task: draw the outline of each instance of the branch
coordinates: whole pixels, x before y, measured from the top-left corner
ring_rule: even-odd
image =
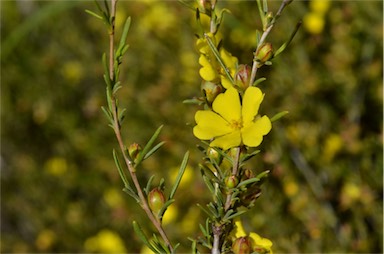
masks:
[[[166,234],[159,221],[155,217],[152,212],[148,204],[148,202],[143,192],[137,177],[133,163],[127,155],[120,129],[121,127],[119,122],[118,113],[117,100],[115,96],[110,92],[112,106],[113,126],[114,132],[116,137],[122,154],[126,165],[128,169],[133,182],[141,202],[139,203],[149,218],[160,234],[170,251],[173,252],[173,248]],[[117,0],[111,0],[111,15],[110,13],[111,21],[111,29],[109,35],[109,71],[110,79],[116,84],[115,76],[114,55],[114,42],[115,24],[116,6]]]
[[[258,43],[255,53],[259,50],[261,46],[264,42],[271,31],[276,21],[281,15],[282,12],[285,7],[293,1],[294,0],[283,0],[283,1],[278,11],[273,19],[263,33]],[[252,86],[255,80],[257,71],[258,69],[257,59],[255,58],[254,57],[253,63],[250,81],[248,86]]]

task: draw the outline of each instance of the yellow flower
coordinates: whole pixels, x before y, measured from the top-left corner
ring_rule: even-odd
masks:
[[[241,219],[235,219],[235,226],[232,232],[231,231],[232,236],[236,239],[243,237],[247,237],[251,240],[252,250],[258,253],[264,253],[273,254],[272,247],[273,243],[269,239],[261,237],[257,233],[253,232],[252,232],[247,235],[244,230],[243,226],[240,220]]]
[[[246,88],[241,105],[238,91],[234,87],[229,87],[225,93],[219,94],[212,104],[213,111],[209,110],[201,110],[196,112],[195,117],[196,125],[193,130],[194,135],[201,140],[209,140],[215,138],[211,143],[211,147],[219,147],[225,150],[230,148],[239,146],[243,144],[250,147],[256,147],[260,145],[264,135],[268,134],[271,129],[271,121],[267,116],[257,117],[259,107],[262,101],[264,96],[259,88],[253,87]]]
[[[199,63],[202,67],[199,71],[200,76],[205,80],[210,82],[217,83],[221,82],[224,88],[228,88],[232,86],[232,84],[226,75],[224,70],[219,63],[216,58],[209,46],[205,38],[201,38],[196,42],[196,46],[201,55],[200,55],[199,59]],[[238,59],[232,55],[227,51],[223,48],[220,48],[219,51],[220,56],[224,64],[232,77],[233,78],[236,72],[238,63]],[[214,35],[208,34],[215,46],[217,41]]]
[[[313,34],[320,34],[323,30],[325,25],[325,21],[323,16],[321,14],[313,12],[311,12],[305,15],[303,20],[304,22],[304,26],[307,31]]]
[[[273,254],[272,247],[273,243],[269,239],[261,237],[256,233],[252,232],[249,234],[250,240],[251,238],[252,245],[255,251],[259,253],[266,253]]]

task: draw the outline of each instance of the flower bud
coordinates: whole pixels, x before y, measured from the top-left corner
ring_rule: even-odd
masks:
[[[236,85],[241,88],[245,90],[249,85],[249,81],[251,76],[251,67],[247,65],[241,64],[238,67],[238,69],[235,77]]]
[[[233,253],[238,254],[247,254],[251,253],[252,249],[251,242],[249,238],[250,237],[239,237],[241,238],[237,238],[233,243],[232,248]]]
[[[242,180],[246,180],[254,177],[254,173],[250,169],[246,168],[246,170],[245,168],[242,174]]]
[[[227,187],[231,189],[236,187],[239,182],[238,178],[234,175],[233,175],[226,177],[224,181],[225,181],[226,188]]]
[[[272,58],[273,54],[273,49],[272,44],[267,42],[268,43],[263,43],[258,49],[255,54],[255,56],[258,61],[261,65],[267,61]]]
[[[134,160],[136,160],[142,149],[140,145],[136,143],[131,144],[128,148],[128,152],[130,157]]]
[[[158,188],[156,188],[152,190],[151,191],[148,195],[148,202],[151,209],[153,213],[157,215],[163,206],[165,202],[165,198],[164,193]]]
[[[206,98],[209,103],[212,103],[216,97],[216,96],[222,92],[222,87],[214,83],[207,81],[203,81],[201,87],[201,89],[205,91]]]
[[[210,1],[212,0],[196,0],[198,5],[199,11],[203,13],[205,13],[209,15],[210,15],[212,8],[212,4],[214,4]]]

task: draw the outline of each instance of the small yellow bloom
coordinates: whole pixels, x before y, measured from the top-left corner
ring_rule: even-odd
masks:
[[[252,232],[249,234],[250,240],[251,238],[252,245],[255,251],[260,252],[272,254],[273,253],[272,248],[273,243],[269,239],[261,237],[256,233]]]
[[[251,232],[248,234],[245,232],[241,221],[240,219],[235,219],[235,226],[231,234],[236,239],[247,237],[249,237],[249,238],[251,242],[251,247],[253,251],[258,253],[273,254],[272,247],[273,243],[269,239],[261,237],[261,236],[254,232]]]
[[[217,60],[211,49],[208,44],[206,38],[199,38],[196,43],[196,48],[201,54],[199,58],[199,64],[203,67],[198,71],[202,79],[211,82],[217,83],[221,82],[224,88],[228,88],[232,86],[232,83],[228,79],[223,68]],[[238,63],[238,59],[231,54],[223,48],[220,48],[219,51],[220,57],[233,79],[236,73]],[[217,47],[215,35],[209,34],[208,35],[212,40],[213,44]]]
[[[330,0],[312,0],[309,5],[310,5],[311,12],[312,11],[321,14],[325,14],[328,10],[330,6],[331,2]]]
[[[304,26],[307,31],[313,34],[319,34],[323,31],[325,23],[324,17],[320,14],[315,12],[310,12],[304,16],[303,21]]]
[[[239,92],[234,87],[229,87],[226,92],[218,95],[212,105],[213,111],[209,110],[201,110],[196,112],[195,117],[196,125],[193,130],[194,135],[201,140],[207,140],[214,139],[211,143],[211,147],[219,147],[225,150],[230,148],[239,146],[243,144],[250,147],[256,147],[260,145],[264,135],[268,134],[271,129],[271,121],[267,116],[257,117],[259,108],[264,96],[259,88],[253,87],[247,88],[244,94],[242,106],[240,102]]]

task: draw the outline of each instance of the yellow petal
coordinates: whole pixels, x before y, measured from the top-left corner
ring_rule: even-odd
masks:
[[[256,147],[260,145],[263,139],[263,136],[267,134],[271,129],[272,125],[270,120],[267,116],[263,116],[263,117],[250,124],[246,126],[241,130],[242,138],[243,143],[247,146],[252,147]]]
[[[247,234],[246,234],[241,221],[240,219],[235,219],[235,226],[234,230],[235,232],[235,237],[238,238],[247,236]]]
[[[255,87],[248,87],[245,92],[244,94],[242,106],[242,115],[243,123],[246,124],[254,120],[254,119],[258,112],[259,108],[264,96],[259,88]]]
[[[230,69],[236,69],[236,67],[238,60],[237,58],[231,55],[231,53],[230,53],[223,48],[221,48],[220,51],[220,55],[226,67]]]
[[[201,110],[196,112],[195,116],[195,120],[197,124],[194,128],[193,131],[194,135],[198,138],[203,140],[207,140],[212,138],[226,134],[232,131],[228,124],[222,117],[215,113],[211,111],[207,110],[203,111]]]
[[[199,73],[202,78],[207,81],[212,81],[218,77],[218,75],[213,68],[211,64],[205,55],[200,55],[199,60],[199,64],[203,66],[199,71]]]
[[[221,115],[222,117],[230,123],[234,121],[236,121],[240,120],[241,116],[241,107],[240,102],[239,95],[236,89],[232,87],[231,87],[226,90],[226,92],[218,95],[212,105],[214,111]]]
[[[225,75],[221,75],[220,78],[221,76],[221,83],[223,87],[227,89],[233,86],[232,84]]]
[[[226,150],[233,147],[239,146],[241,143],[241,136],[240,131],[235,131],[228,134],[218,137],[216,137],[214,141],[211,142],[210,146],[214,147],[218,147],[224,149],[222,150]]]
[[[250,238],[252,242],[252,245],[255,246],[261,247],[267,250],[271,251],[271,248],[273,244],[269,239],[261,237],[257,233],[251,232],[249,235]]]

